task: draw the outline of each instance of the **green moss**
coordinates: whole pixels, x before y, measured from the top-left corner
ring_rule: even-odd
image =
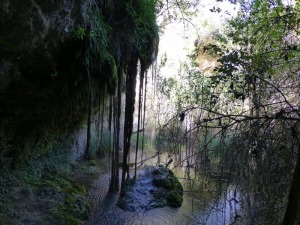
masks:
[[[51,211],[53,212],[51,212],[60,222],[60,224],[65,225],[83,225],[84,223],[83,221],[74,217],[73,213],[70,209],[63,205],[62,205],[57,209]]]
[[[169,192],[167,196],[167,202],[169,206],[174,207],[180,207],[182,203],[183,199],[182,194],[180,196],[180,192],[179,194],[178,190],[173,190]]]
[[[118,8],[121,12],[105,12],[100,9],[98,3],[93,1],[88,1],[84,20],[88,26],[76,23],[72,34],[51,51],[51,57],[45,56],[43,51],[32,54],[35,60],[28,65],[20,67],[22,79],[13,80],[7,88],[0,101],[4,116],[0,120],[1,128],[3,132],[0,136],[0,156],[7,159],[11,167],[15,169],[24,165],[34,157],[38,157],[54,149],[57,144],[70,133],[86,122],[87,112],[88,90],[90,90],[94,97],[92,105],[94,113],[98,113],[100,98],[106,98],[108,94],[114,94],[118,85],[118,66],[125,68],[127,62],[134,53],[138,51],[138,56],[143,64],[148,65],[152,62],[157,43],[157,30],[155,16],[155,0],[142,0],[140,1],[125,1],[120,3],[121,6],[108,6],[114,8]],[[119,19],[120,14],[125,17]],[[112,23],[108,24],[108,17]],[[116,25],[116,20],[121,22]],[[1,163],[0,167],[5,164]]]
[[[97,164],[95,160],[90,160],[89,163],[90,166],[96,166]]]
[[[68,143],[63,143],[67,136],[87,121],[87,113],[88,91],[92,92],[95,97],[92,104],[93,113],[97,113],[99,100],[105,99],[108,94],[114,94],[118,85],[118,67],[122,61],[124,69],[133,52],[137,52],[142,62],[147,65],[152,61],[155,43],[157,36],[157,28],[155,22],[155,0],[142,0],[140,1],[125,1],[129,4],[126,10],[122,5],[122,10],[126,15],[116,27],[115,34],[127,33],[123,37],[114,39],[111,38],[111,29],[102,13],[98,2],[90,1],[84,19],[87,25],[83,28],[79,24],[75,24],[76,29],[72,37],[65,38],[63,42],[59,42],[56,49],[45,55],[43,51],[34,51],[32,55],[34,60],[21,60],[26,58],[27,54],[21,55],[19,62],[31,61],[30,65],[20,64],[20,72],[22,79],[13,80],[6,89],[0,104],[3,109],[4,117],[0,119],[1,129],[0,139],[1,147],[0,153],[1,159],[5,159],[5,165],[1,162],[0,169],[11,167],[17,171],[16,175],[7,174],[23,185],[38,187],[49,187],[55,191],[66,195],[63,203],[52,213],[64,224],[83,224],[83,220],[87,217],[90,207],[85,197],[86,193],[84,187],[74,186],[73,180],[69,178],[70,172],[67,165],[63,168],[59,168],[61,161],[69,161],[65,154],[56,154],[56,149],[69,149]],[[116,15],[112,12],[107,12],[113,24],[116,24]],[[31,171],[23,171],[25,167],[29,167]],[[111,43],[111,39],[117,42]]]
[[[106,86],[107,92],[112,95],[113,94],[115,93],[118,83],[118,81],[117,66],[114,58],[112,55],[108,54],[108,55],[104,62],[102,66],[102,72],[103,78],[102,76],[103,84],[107,85]]]
[[[152,180],[153,185],[166,191],[157,192],[156,199],[158,199],[162,197],[159,195],[167,195],[167,204],[172,207],[180,207],[182,203],[183,199],[182,194],[183,196],[183,188],[181,184],[175,176],[172,171],[165,167],[159,167],[153,171],[153,175],[156,177]]]
[[[81,185],[76,185],[74,186],[73,186],[67,189],[66,192],[70,194],[72,194],[83,195],[83,196],[87,194],[85,187]]]
[[[55,224],[70,224],[80,225],[85,223],[83,221],[87,219],[91,208],[86,196],[86,190],[84,186],[76,185],[71,177],[74,170],[74,164],[67,164],[65,155],[60,155],[57,151],[56,154],[51,157],[48,156],[44,161],[36,161],[21,170],[15,171],[10,171],[8,179],[11,180],[15,180],[14,182],[4,183],[0,178],[0,189],[12,190],[3,196],[0,196],[1,200],[0,205],[4,206],[12,210],[17,207],[18,203],[23,204],[26,202],[33,202],[33,204],[28,205],[24,211],[17,212],[22,215],[28,211],[33,212],[39,212],[40,218],[35,219],[37,220],[48,217]],[[5,218],[9,218],[9,224],[17,224],[20,218],[10,218],[10,210],[4,211],[2,216],[0,211],[0,224]],[[34,202],[40,202],[44,202],[48,206],[45,208],[39,209]],[[49,209],[52,214],[53,215],[49,215]],[[59,220],[59,223],[54,222]]]
[[[74,185],[73,185],[65,190],[64,189],[65,197],[64,202],[59,205],[57,209],[53,210],[52,213],[61,223],[67,225],[71,224],[78,225],[84,224],[84,222],[83,221],[87,219],[91,210],[91,206],[89,202],[86,197],[86,190],[84,186]]]
[[[87,199],[86,196],[87,193],[85,187],[80,185],[75,185],[73,181],[69,178],[67,174],[47,173],[43,175],[42,181],[42,185],[45,186],[54,188],[54,189],[65,194],[64,202],[59,205],[57,209],[53,211],[53,215],[63,224],[69,225],[73,224],[78,225],[84,224],[83,221],[88,218],[91,208],[90,204]]]
[[[72,179],[68,177],[70,176],[67,174],[61,173],[63,174],[55,173],[43,172],[41,179],[41,185],[44,186],[50,187],[58,191],[66,190],[67,189],[72,187],[73,183]]]
[[[154,185],[158,187],[163,187],[167,189],[168,190],[174,190],[178,191],[178,193],[182,195],[183,191],[183,188],[181,184],[175,176],[172,171],[165,167],[161,167],[157,169],[156,168],[153,172],[153,175],[155,175],[155,177],[152,182],[153,182]],[[166,176],[161,176],[165,174],[169,174]]]
[[[130,16],[135,28],[133,34],[134,32],[133,39],[133,43],[138,53],[139,58],[146,69],[151,65],[157,54],[158,46],[158,28],[156,22],[156,17],[155,8],[156,0],[141,0],[134,2],[128,2],[125,4],[126,10],[129,16]]]
[[[118,80],[118,75],[117,66],[115,61],[113,57],[112,56],[110,63],[111,79],[110,83],[112,84],[109,84],[115,88],[113,89],[116,89]]]

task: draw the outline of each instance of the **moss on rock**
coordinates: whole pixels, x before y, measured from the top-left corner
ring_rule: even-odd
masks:
[[[158,192],[166,193],[167,199],[167,204],[172,207],[180,207],[182,203],[183,199],[182,197],[183,193],[183,188],[181,184],[173,173],[172,171],[165,167],[159,167],[153,171],[153,175],[155,176],[152,182],[155,187],[159,188]],[[156,194],[156,199],[162,197],[158,194]],[[165,189],[166,191],[163,190]]]
[[[53,215],[62,223],[60,224],[73,225],[80,225],[85,223],[83,221],[87,219],[89,215],[91,210],[91,206],[89,202],[86,197],[86,191],[84,187],[82,186],[75,185],[67,189],[65,193],[66,193],[64,202],[60,204],[58,208],[52,211]]]
[[[180,192],[176,190],[173,190],[169,192],[167,196],[167,202],[169,206],[174,207],[180,207],[182,203],[183,199],[182,194],[180,194]]]
[[[182,203],[183,199],[182,197],[183,193],[183,189],[181,184],[176,177],[168,168],[164,167],[160,167],[146,166],[138,172],[139,174],[135,183],[128,182],[123,189],[121,197],[118,202],[119,207],[129,211],[136,211],[167,206],[176,207],[180,207]]]

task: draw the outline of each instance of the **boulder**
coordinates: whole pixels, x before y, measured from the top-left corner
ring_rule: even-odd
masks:
[[[182,203],[183,199],[182,197],[183,193],[183,189],[181,184],[171,170],[165,167],[146,166],[139,170],[136,182],[128,181],[122,191],[121,196],[118,202],[118,206],[125,210],[132,211],[148,210],[149,209],[167,206],[174,207],[180,207]]]

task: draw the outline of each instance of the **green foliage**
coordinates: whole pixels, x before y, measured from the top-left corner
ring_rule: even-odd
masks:
[[[140,133],[138,142],[144,144],[144,149],[146,150],[150,149],[152,144],[152,140],[150,136],[146,133],[145,132],[144,136]],[[131,143],[133,147],[134,148],[135,148],[137,137],[137,133],[133,133],[131,137],[132,143]]]
[[[109,54],[103,63],[101,69],[101,71],[103,75],[102,79],[106,84],[106,89],[109,95],[110,93],[112,96],[115,92],[118,84],[118,80],[117,67],[115,60],[112,55]]]
[[[40,186],[50,186],[55,189],[59,190],[71,187],[72,181],[69,176],[69,175],[73,170],[72,166],[69,162],[69,153],[62,149],[53,150],[48,152],[49,153],[38,158],[30,160],[29,163],[19,176],[20,181],[25,184]]]
[[[147,69],[156,57],[158,45],[158,28],[156,24],[156,17],[155,10],[156,0],[141,0],[139,1],[134,1],[126,2],[125,6],[128,14],[130,16],[134,26],[134,35],[132,40],[133,44],[137,50],[140,59]]]
[[[88,4],[87,14],[86,18],[90,26],[89,30],[87,34],[88,47],[87,52],[85,59],[85,65],[88,71],[93,75],[100,77],[100,85],[103,90],[106,90],[108,94],[114,94],[118,83],[117,70],[117,65],[111,51],[111,35],[112,29],[105,20],[105,19],[100,8],[98,8],[97,3],[91,0]],[[106,89],[103,88],[106,87]]]
[[[77,28],[74,32],[74,35],[75,39],[81,40],[82,41],[86,35],[86,32],[84,28],[82,27]]]
[[[210,91],[214,93],[220,93],[217,102],[218,108],[210,108],[208,118],[203,119],[202,123],[213,120],[218,123],[210,124],[209,128],[219,127],[221,133],[226,133],[226,137],[230,138],[230,143],[224,140],[225,148],[219,146],[213,150],[218,152],[214,157],[222,159],[212,162],[219,165],[223,171],[228,171],[238,176],[237,180],[250,192],[255,196],[259,193],[264,199],[254,198],[255,206],[262,215],[249,223],[269,223],[276,224],[281,222],[283,215],[273,215],[279,205],[285,208],[289,184],[294,183],[288,161],[294,161],[293,151],[298,151],[298,138],[285,132],[293,129],[294,124],[290,118],[299,122],[299,98],[295,95],[300,89],[293,84],[298,82],[299,69],[297,65],[300,59],[298,48],[300,43],[299,28],[299,4],[291,4],[281,1],[255,1],[239,1],[241,8],[237,17],[230,20],[226,32],[227,37],[232,44],[221,46],[207,46],[210,53],[218,53],[220,65],[215,71],[214,76],[210,77],[212,87]],[[282,150],[278,146],[287,140],[291,143],[286,154],[279,155]],[[231,163],[226,166],[223,160]],[[263,191],[252,190],[258,187]],[[209,151],[212,146],[207,146]],[[227,128],[232,125],[232,129]]]
[[[280,81],[282,74],[288,74],[290,70],[297,71],[294,62],[298,61],[300,56],[298,51],[299,39],[297,32],[297,16],[300,12],[296,5],[290,5],[284,4],[280,1],[253,1],[249,4],[240,0],[241,9],[237,17],[230,20],[226,31],[227,39],[218,39],[220,44],[216,45],[207,44],[203,49],[210,55],[219,57],[220,67],[215,70],[215,75],[210,78],[212,83],[213,91],[217,93],[224,89],[226,93],[223,98],[219,98],[219,100],[230,102],[234,105],[237,99],[243,102],[248,99],[257,107],[257,97],[266,102],[272,97],[272,93],[277,92],[276,88],[284,84]],[[293,84],[295,77],[292,75],[287,75],[288,79],[285,83]],[[262,90],[268,87],[274,90],[267,93]],[[228,46],[228,38],[231,44]],[[276,83],[275,87],[271,85]]]
[[[81,225],[85,223],[83,221],[87,219],[90,212],[91,208],[90,204],[85,197],[86,193],[85,187],[81,186],[73,186],[66,190],[66,194],[64,202],[56,209],[52,211],[53,215],[58,218],[61,223],[61,224],[70,225]]]
[[[109,43],[111,28],[105,21],[104,17],[103,17],[101,12],[94,1],[90,1],[89,6],[87,12],[87,18],[86,18],[90,25],[90,29],[88,33],[89,47],[87,54],[86,60],[85,62],[87,67],[93,70],[99,70],[99,66],[106,60],[111,58],[109,51]]]
[[[158,83],[158,87],[162,93],[168,97],[168,98],[172,98],[170,97],[173,96],[173,91],[177,86],[177,81],[176,79],[171,77],[172,78],[164,78]]]
[[[61,142],[60,144],[57,140],[57,136],[52,134],[52,135],[48,133],[50,131],[46,130],[44,134],[46,136],[45,139],[38,140],[38,141],[33,138],[29,138],[25,140],[20,138],[16,138],[16,142],[14,145],[14,153],[13,157],[12,166],[14,168],[21,167],[30,161],[38,158],[43,155],[46,155],[52,151],[56,151],[53,149],[61,147]]]
[[[195,0],[179,0],[181,1],[175,0],[157,0],[156,3],[156,11],[157,15],[163,15],[163,19],[161,23],[161,24],[158,25],[162,28],[173,22],[181,22],[186,23],[184,22],[189,21],[190,17],[197,14],[197,7],[200,2],[201,1]]]
[[[74,172],[75,166],[69,162],[69,152],[64,149],[58,149],[55,151],[51,151],[41,157],[29,161],[26,167],[25,166],[17,170],[12,170],[2,171],[0,182],[0,200],[12,198],[14,201],[8,204],[15,204],[18,200],[27,201],[34,201],[38,199],[42,202],[50,198],[51,200],[51,205],[47,206],[51,211],[52,215],[60,221],[60,224],[83,224],[83,222],[87,217],[90,211],[90,205],[86,197],[86,189],[82,186],[75,185],[72,177]],[[30,194],[22,196],[24,195],[22,193],[18,193],[17,190],[21,187]],[[11,193],[17,192],[20,197],[16,198],[14,196],[10,197]],[[0,214],[0,221],[3,217],[10,216],[5,214],[5,213],[10,211],[5,211],[4,215]],[[30,208],[32,207],[31,203],[26,210],[39,210]],[[49,212],[42,212],[40,214],[47,213],[47,217]],[[33,199],[22,199],[29,197]],[[6,207],[11,207],[14,205],[9,205]],[[20,204],[24,204],[24,202],[20,202]],[[44,193],[42,195],[37,193]],[[54,208],[57,203],[56,209]]]
[[[108,132],[104,132],[101,137],[99,145],[99,149],[100,153],[110,152],[111,150],[111,137],[109,133]]]

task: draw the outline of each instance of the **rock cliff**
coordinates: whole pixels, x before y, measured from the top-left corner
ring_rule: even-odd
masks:
[[[154,10],[150,18],[146,5],[148,1],[120,0],[109,0],[105,1],[95,0],[84,1],[76,0],[55,0],[43,1],[27,0],[23,1],[15,0],[2,0],[0,4],[0,146],[0,157],[9,165],[15,166],[20,163],[49,150],[49,143],[60,142],[66,139],[69,133],[73,132],[88,119],[92,122],[89,115],[94,116],[107,111],[102,109],[108,100],[116,91],[116,87],[120,85],[124,89],[124,75],[128,68],[137,65],[130,65],[131,58],[136,57],[149,67],[154,58],[157,46],[157,31]]]

